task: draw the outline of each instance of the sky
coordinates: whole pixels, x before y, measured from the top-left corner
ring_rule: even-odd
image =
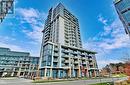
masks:
[[[12,50],[17,51],[21,51],[30,52],[31,56],[40,56],[40,52],[42,37],[42,32],[41,32],[44,28],[44,23],[48,13],[48,11],[51,7],[55,7],[58,3],[62,3],[67,9],[79,19],[80,28],[81,32],[81,36],[83,47],[84,48],[88,50],[90,50],[98,52],[97,56],[96,54],[97,61],[99,68],[101,68],[107,64],[112,63],[110,62],[115,63],[123,61],[123,57],[130,53],[130,42],[129,38],[125,33],[123,26],[119,19],[113,4],[113,0],[15,0],[14,13],[12,14],[8,14],[4,20],[0,25],[0,47],[6,47],[11,49]]]

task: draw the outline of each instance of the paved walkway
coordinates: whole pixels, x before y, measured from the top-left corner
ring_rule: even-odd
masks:
[[[31,80],[21,78],[17,78],[7,79],[2,79],[4,78],[0,79],[0,85],[87,85],[95,83],[104,82],[108,82],[115,81],[121,79],[125,79],[123,78],[113,78],[112,80],[112,78],[98,79],[84,80],[69,81],[62,82],[58,82],[44,83],[30,83],[33,81]]]
[[[0,78],[0,85],[34,85],[30,82],[32,82],[32,80],[25,79],[23,78]]]

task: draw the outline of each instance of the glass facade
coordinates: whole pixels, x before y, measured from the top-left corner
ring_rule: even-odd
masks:
[[[44,66],[51,66],[52,56],[52,52],[53,48],[51,44],[47,44],[46,46],[45,44],[43,51],[42,62],[41,66],[43,67]]]
[[[117,0],[115,1],[115,5],[118,15],[119,13],[119,17],[123,24],[125,28],[126,33],[129,34],[130,37],[130,0]]]
[[[28,73],[31,75],[31,73],[29,73],[30,71],[35,73],[34,75],[36,75],[36,70],[38,69],[39,59],[39,57],[31,57],[29,53],[27,52],[20,52],[12,51],[8,48],[0,48],[0,76],[29,76]],[[7,73],[6,74],[6,75],[3,74]]]

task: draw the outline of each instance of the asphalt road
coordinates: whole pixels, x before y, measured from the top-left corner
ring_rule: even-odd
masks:
[[[123,78],[115,78],[111,79],[113,78],[98,79],[87,80],[83,80],[69,81],[61,82],[57,82],[51,83],[53,82],[49,83],[38,83],[40,84],[36,83],[38,84],[34,83],[30,83],[33,81],[31,80],[19,78],[10,78],[6,79],[2,78],[1,80],[0,78],[0,85],[87,85],[95,83],[104,82],[108,82],[115,81],[121,79],[125,79]]]

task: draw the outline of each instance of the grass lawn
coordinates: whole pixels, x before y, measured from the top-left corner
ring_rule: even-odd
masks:
[[[91,85],[115,85],[111,82],[104,82],[106,83],[102,83],[90,84]]]
[[[114,74],[111,76],[116,77],[127,77],[127,75],[123,74]]]
[[[62,82],[71,81],[75,81],[73,80],[37,80],[32,82],[33,83],[43,83],[56,82]]]

